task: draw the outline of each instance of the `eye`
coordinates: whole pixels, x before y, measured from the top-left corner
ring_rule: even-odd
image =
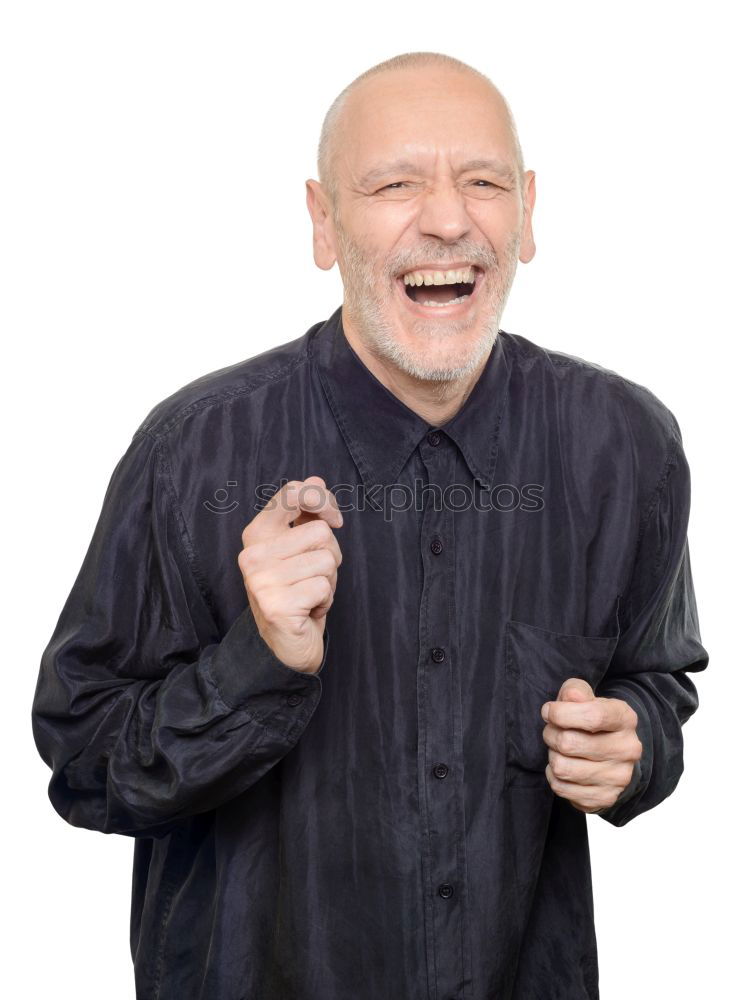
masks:
[[[511,188],[492,182],[485,178],[476,178],[467,182],[467,187],[473,189],[473,194],[467,193],[472,197],[487,199],[493,199],[499,196],[503,192],[511,191]]]
[[[377,190],[380,191],[393,190],[398,188],[399,186],[403,186],[406,182],[392,182]]]

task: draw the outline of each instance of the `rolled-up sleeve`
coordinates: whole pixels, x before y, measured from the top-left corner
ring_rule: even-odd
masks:
[[[74,826],[135,836],[161,836],[183,817],[211,809],[244,792],[288,752],[304,731],[321,697],[321,670],[327,656],[328,634],[324,632],[324,659],[316,674],[298,672],[280,661],[261,638],[248,604],[223,636],[219,634],[190,564],[170,488],[168,467],[159,438],[139,429],[112,474],[90,545],[50,640],[43,653],[32,708],[33,735],[40,755],[52,770],[48,796],[57,812]],[[236,563],[225,571],[240,573]]]
[[[632,577],[620,605],[620,637],[608,671],[595,693],[602,697],[621,698],[637,712],[637,733],[644,750],[634,769],[631,782],[613,805],[596,813],[618,827],[663,801],[675,788],[683,771],[683,724],[698,710],[698,691],[688,674],[704,670],[710,660],[701,640],[687,536],[690,507],[690,472],[678,425],[672,415],[673,427],[664,469],[643,517]]]

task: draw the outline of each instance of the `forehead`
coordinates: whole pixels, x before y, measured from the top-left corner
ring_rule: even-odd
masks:
[[[357,86],[351,94],[340,122],[339,140],[340,164],[345,179],[357,180],[382,164],[406,160],[420,164],[424,169],[446,159],[455,168],[467,161],[495,158],[512,162],[514,157],[513,138],[502,99],[485,81],[467,74],[431,68],[391,72],[369,78]]]

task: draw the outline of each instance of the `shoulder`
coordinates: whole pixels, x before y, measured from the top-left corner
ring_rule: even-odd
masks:
[[[317,323],[301,336],[273,347],[249,358],[205,374],[185,384],[154,405],[135,432],[136,436],[146,435],[152,438],[161,438],[196,414],[220,409],[236,402],[249,404],[256,392],[272,392],[283,387],[298,373],[303,373],[310,363],[309,349],[312,337],[321,324]]]
[[[568,430],[587,448],[614,449],[625,461],[627,449],[634,456],[646,481],[656,485],[682,449],[681,431],[675,415],[662,399],[645,385],[588,359],[543,346],[517,334],[509,334],[514,361],[522,374],[520,391],[540,393],[542,397],[553,396],[555,412]]]

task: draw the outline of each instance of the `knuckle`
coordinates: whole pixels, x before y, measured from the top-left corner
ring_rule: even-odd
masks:
[[[310,526],[309,533],[311,544],[322,547],[329,543],[332,533],[330,526],[324,521],[319,519],[315,521],[309,522]]]
[[[561,780],[565,779],[568,773],[568,768],[566,762],[560,756],[551,756],[550,763],[551,770],[555,777]]]
[[[592,704],[585,709],[584,716],[585,721],[593,730],[600,728],[603,722],[603,714],[601,709],[597,705]]]
[[[560,751],[566,754],[571,754],[575,752],[579,749],[579,737],[574,733],[570,731],[563,731],[559,737],[559,747]]]
[[[250,543],[245,547],[240,555],[248,571],[258,567],[262,555],[259,545]]]
[[[337,567],[337,563],[334,555],[329,548],[321,550],[319,557],[322,563],[324,573],[329,574],[334,573]]]
[[[621,766],[620,777],[621,787],[625,788],[630,782],[634,773],[634,765],[631,763],[627,763]]]
[[[255,577],[258,569],[249,561],[244,553],[240,553],[238,559],[238,563],[245,585],[251,589],[255,590]]]

